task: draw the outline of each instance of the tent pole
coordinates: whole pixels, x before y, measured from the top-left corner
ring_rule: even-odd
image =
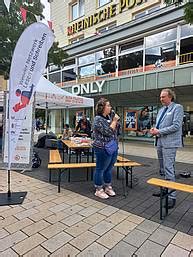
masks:
[[[48,102],[46,102],[46,108],[45,113],[45,117],[46,131],[46,135],[48,131]]]
[[[94,105],[92,109],[93,109],[93,119],[94,121],[95,114],[95,110]]]

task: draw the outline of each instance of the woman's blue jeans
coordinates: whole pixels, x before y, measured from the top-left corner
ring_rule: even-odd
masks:
[[[107,152],[102,148],[97,148],[95,147],[94,149],[96,157],[96,168],[94,176],[94,179],[95,187],[102,187],[103,183],[109,185],[107,184],[111,184],[112,178],[112,170],[113,166],[117,159],[117,157],[118,151],[117,151],[112,155],[107,154]]]

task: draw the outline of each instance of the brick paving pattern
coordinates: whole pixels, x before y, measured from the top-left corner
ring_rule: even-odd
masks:
[[[23,204],[18,206],[0,206],[0,256],[21,256],[30,257],[58,256],[71,257],[75,256],[82,257],[127,257],[131,256],[140,257],[140,256],[151,257],[161,256],[166,257],[193,257],[193,196],[186,193],[178,192],[177,197],[177,204],[175,208],[169,211],[168,217],[163,221],[159,221],[159,199],[151,196],[156,189],[146,184],[148,178],[157,176],[158,164],[156,159],[138,156],[134,156],[128,155],[129,159],[136,160],[144,165],[134,169],[134,189],[127,188],[127,198],[122,194],[124,193],[122,174],[119,180],[116,179],[116,170],[114,173],[113,182],[118,196],[105,200],[99,200],[93,194],[93,185],[92,181],[86,181],[86,174],[82,171],[72,172],[72,181],[68,184],[66,173],[62,178],[61,194],[57,194],[57,182],[48,183],[48,171],[46,167],[47,160],[45,158],[40,168],[23,174],[13,171],[11,176],[12,184],[12,191],[26,191],[28,192]],[[189,170],[193,172],[193,165],[186,159],[186,163],[180,162],[176,164],[177,176],[177,181],[193,184],[193,178],[187,179],[180,178],[179,172]],[[4,170],[0,170],[0,193],[6,191],[7,175]],[[41,150],[40,154],[43,159],[47,155],[47,150]],[[56,174],[53,174],[53,182],[57,178]]]

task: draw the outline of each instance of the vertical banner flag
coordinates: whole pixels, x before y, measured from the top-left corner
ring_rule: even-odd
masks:
[[[48,52],[53,43],[54,39],[54,35],[52,31],[45,24],[37,22],[38,23],[34,23],[25,29],[18,41],[15,48],[12,60],[10,73],[9,94],[9,126],[8,153],[8,169],[10,169],[17,142],[22,128],[23,122],[27,115],[29,115],[29,104],[32,98],[37,84],[41,76],[44,72],[47,61]]]

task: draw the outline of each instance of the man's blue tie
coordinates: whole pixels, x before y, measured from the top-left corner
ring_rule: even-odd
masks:
[[[168,109],[168,107],[165,107],[157,123],[156,128],[159,129],[160,124],[165,114]]]

